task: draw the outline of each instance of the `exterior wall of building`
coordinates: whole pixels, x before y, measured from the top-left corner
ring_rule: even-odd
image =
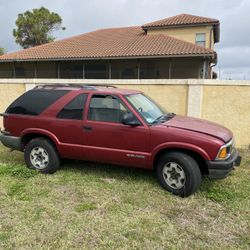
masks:
[[[206,48],[210,48],[210,40],[211,42],[212,40],[211,45],[212,50],[214,46],[213,37],[213,32],[211,32],[212,26],[201,26],[199,27],[190,27],[168,28],[160,29],[148,30],[148,35],[161,34],[163,34],[171,36],[179,39],[184,40],[191,43],[195,43],[196,34],[199,33],[206,33]]]
[[[117,80],[97,80],[49,79],[0,79],[0,112],[3,112],[12,101],[26,90],[33,88],[36,84],[75,83],[81,84],[85,83],[90,84],[108,84],[115,85],[121,88],[137,89],[144,92],[169,111],[182,115],[186,115],[206,119],[224,125],[233,131],[236,141],[238,147],[249,147],[250,143],[250,81],[236,81],[202,80],[187,79],[179,80]],[[0,117],[0,124],[2,122]]]

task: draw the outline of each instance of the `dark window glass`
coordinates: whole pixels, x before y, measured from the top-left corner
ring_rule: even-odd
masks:
[[[108,65],[104,64],[90,64],[86,63],[85,66],[85,78],[88,79],[107,79],[108,77]]]
[[[71,101],[66,105],[65,105],[63,109],[58,113],[57,118],[65,119],[69,119],[82,120],[83,116],[83,113],[85,105],[87,98],[87,94],[80,94]]]
[[[114,79],[138,79],[138,69],[139,61],[137,60],[114,60],[113,62],[112,60],[111,71],[111,78]]]
[[[82,79],[83,77],[83,63],[79,62],[60,62],[59,66],[60,72],[60,78],[69,79]]]
[[[137,74],[136,69],[137,68],[125,68],[122,72],[122,77],[120,78],[125,79],[136,79],[137,77],[136,72]]]
[[[48,62],[39,61],[41,62],[37,62],[37,78],[58,78],[58,65],[57,63],[52,61],[53,62],[48,61]]]
[[[31,62],[18,62],[20,63],[15,63],[15,77],[18,78],[34,78],[35,76],[35,63]]]
[[[121,103],[119,99],[113,96],[109,95],[94,95],[91,100],[89,109],[88,118],[90,120],[98,121],[111,122],[120,123],[124,114],[128,111],[125,106]]]
[[[140,79],[152,79],[159,78],[158,75],[157,68],[156,70],[156,65],[155,61],[151,60],[144,60],[146,61],[141,61],[140,64]],[[165,68],[164,70],[166,70]]]
[[[0,63],[0,78],[13,78],[13,72],[14,74],[13,65],[12,63]]]
[[[29,115],[38,115],[41,113],[52,104],[57,100],[70,91],[64,90],[32,90],[27,92],[21,96],[16,100],[7,108],[6,113],[22,114]]]
[[[23,67],[16,67],[15,70],[16,77],[21,77],[19,78],[24,77],[25,77],[25,71]]]

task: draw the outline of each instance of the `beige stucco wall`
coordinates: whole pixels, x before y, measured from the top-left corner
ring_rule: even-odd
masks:
[[[185,115],[187,111],[187,104],[188,86],[186,85],[156,85],[158,86],[152,85],[145,85],[141,84],[143,85],[125,85],[119,86],[119,87],[137,90],[143,91],[145,93],[168,111],[183,115]]]
[[[202,118],[208,119],[219,123],[227,127],[232,130],[235,136],[236,142],[239,145],[249,145],[250,141],[250,86],[211,86],[203,86],[203,93],[202,110],[201,114]]]
[[[6,84],[0,83],[0,113],[5,111],[9,104],[12,102],[19,96],[25,92],[25,84]],[[0,127],[2,127],[2,117],[0,117]]]
[[[199,33],[206,33],[206,47],[209,48],[210,48],[210,36],[212,36],[211,38],[213,39],[212,32],[210,32],[212,28],[212,26],[202,26],[200,27],[188,27],[174,28],[160,29],[148,30],[148,35],[160,34],[164,34],[175,37],[176,38],[187,41],[188,42],[195,43],[196,34]],[[213,48],[214,43],[212,41],[212,50]]]

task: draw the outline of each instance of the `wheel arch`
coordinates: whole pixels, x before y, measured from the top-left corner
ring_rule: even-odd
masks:
[[[32,140],[39,137],[40,139],[41,137],[49,140],[53,145],[56,149],[58,149],[57,146],[59,143],[58,139],[52,134],[48,131],[44,130],[37,130],[31,129],[33,130],[24,131],[22,135],[21,136],[21,142],[22,150],[24,150],[25,146]]]
[[[155,169],[158,161],[161,157],[163,155],[170,152],[179,152],[187,154],[193,158],[197,163],[199,167],[201,172],[203,175],[207,175],[208,173],[208,167],[205,158],[199,153],[198,152],[191,149],[184,148],[178,147],[167,147],[169,148],[164,148],[158,151],[155,156],[153,162],[153,168]]]

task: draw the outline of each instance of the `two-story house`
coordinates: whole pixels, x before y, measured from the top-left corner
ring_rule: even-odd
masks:
[[[218,20],[209,18],[185,14],[175,16],[138,26],[121,28],[116,28],[102,29],[46,44],[0,56],[0,78],[51,78],[96,79],[167,79],[200,78],[212,78],[212,67],[217,63],[217,56],[214,50],[214,44],[219,42],[220,25]]]

